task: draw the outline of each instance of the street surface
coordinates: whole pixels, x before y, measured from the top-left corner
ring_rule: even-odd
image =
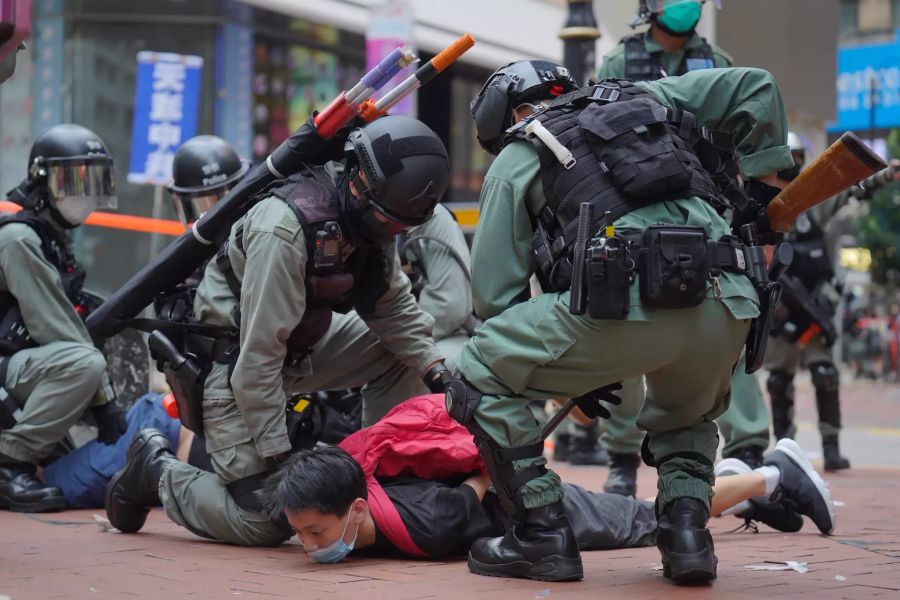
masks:
[[[854,468],[845,474],[826,476],[837,504],[838,522],[834,537],[821,537],[808,519],[801,533],[786,535],[761,527],[758,534],[734,531],[742,522],[732,517],[712,520],[719,563],[719,578],[711,587],[676,587],[663,578],[656,548],[584,553],[585,578],[582,582],[557,584],[481,577],[470,574],[462,559],[448,562],[422,562],[379,560],[350,560],[334,565],[320,565],[306,558],[295,541],[274,550],[238,548],[202,540],[170,523],[161,510],[155,508],[142,534],[130,535],[102,531],[92,515],[103,511],[78,511],[30,516],[0,511],[0,600],[34,600],[98,598],[268,598],[398,600],[425,598],[531,599],[620,598],[706,598],[729,599],[814,597],[818,599],[900,598],[900,387],[856,381],[845,385],[843,399],[845,430],[842,445]],[[819,460],[819,441],[815,426],[815,403],[807,376],[797,380],[799,443]],[[605,468],[560,466],[562,478],[599,491],[606,476]],[[775,566],[786,561],[805,562],[808,572],[748,570],[749,565]],[[640,469],[639,497],[653,497],[655,477],[649,468]]]

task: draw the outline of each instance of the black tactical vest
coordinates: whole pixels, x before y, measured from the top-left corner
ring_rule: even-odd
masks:
[[[531,138],[539,157],[541,180],[547,206],[537,215],[533,248],[545,290],[561,291],[569,288],[571,276],[570,252],[576,236],[577,220],[581,202],[593,203],[595,221],[591,229],[595,232],[631,211],[659,202],[697,196],[717,206],[722,203],[717,187],[694,150],[694,146],[703,141],[692,114],[666,108],[638,86],[624,80],[605,80],[599,84],[581,89],[556,99],[545,109],[534,116],[572,155],[574,163],[566,167],[546,145],[536,138]],[[508,131],[510,139],[524,139],[528,120],[521,122]]]
[[[647,52],[645,45],[645,39],[649,32],[643,32],[626,37],[621,40],[625,47],[625,78],[634,81],[645,81],[661,79],[663,75],[663,70],[660,52],[652,53]],[[703,44],[695,48],[685,48],[683,59],[677,73],[667,73],[668,76],[682,75],[690,71],[715,67],[715,60],[711,46],[703,38]]]
[[[809,290],[815,290],[820,284],[831,280],[835,275],[824,232],[821,228],[809,214],[805,213],[798,217],[794,230],[789,234],[788,239],[794,249],[794,258],[789,271],[798,277]]]
[[[307,246],[307,262],[305,272],[306,298],[306,310],[300,323],[291,334],[288,344],[290,351],[295,353],[307,350],[324,335],[330,324],[333,312],[346,313],[354,309],[364,318],[374,313],[376,301],[388,291],[396,247],[392,243],[382,248],[356,248],[346,261],[330,268],[321,268],[315,262],[317,235],[328,222],[340,223],[339,201],[336,189],[322,169],[317,168],[315,173],[300,173],[278,182],[262,194],[276,196],[285,202],[296,216],[303,230]],[[232,291],[239,298],[239,288],[235,291],[236,279],[226,274]],[[241,235],[239,231],[235,242],[242,246]]]
[[[22,223],[33,229],[40,239],[42,254],[59,272],[64,293],[75,308],[80,302],[85,276],[85,272],[77,263],[64,238],[49,224],[45,222],[33,211],[26,209],[14,215],[0,219],[0,227],[15,223]],[[38,346],[28,333],[16,299],[9,291],[1,291],[0,296],[0,355],[9,355],[19,350]]]

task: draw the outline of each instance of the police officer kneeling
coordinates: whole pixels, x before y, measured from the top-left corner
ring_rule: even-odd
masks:
[[[35,141],[30,152],[27,179],[9,194],[24,210],[0,222],[0,412],[0,473],[0,507],[26,512],[56,510],[66,507],[61,490],[46,485],[36,477],[36,466],[52,453],[69,429],[92,406],[100,440],[111,444],[124,430],[124,416],[114,403],[103,354],[93,345],[83,321],[82,287],[85,275],[73,256],[68,231],[81,225],[95,208],[115,208],[114,163],[100,137],[84,127],[68,124],[53,127]]]
[[[503,505],[515,520],[504,537],[478,539],[469,553],[469,569],[478,574],[557,581],[583,578],[583,568],[572,528],[564,512],[559,476],[545,468],[541,430],[527,404],[531,400],[579,397],[622,380],[646,375],[647,396],[637,422],[646,432],[645,461],[655,464],[659,475],[656,505],[659,526],[657,539],[665,575],[680,583],[715,579],[716,563],[708,519],[718,437],[714,419],[728,407],[730,378],[753,319],[759,315],[757,290],[747,275],[748,255],[765,276],[761,249],[754,244],[751,251],[731,235],[731,226],[719,215],[725,203],[716,181],[726,163],[713,148],[726,144],[701,128],[719,129],[733,135],[737,162],[745,178],[777,183],[773,173],[792,164],[786,138],[785,110],[775,80],[759,69],[709,69],[645,84],[613,79],[565,94],[507,132],[507,143],[487,172],[480,200],[482,216],[473,242],[474,287],[491,278],[498,297],[517,298],[535,271],[548,293],[514,304],[485,322],[463,349],[446,397],[450,414],[472,432]],[[587,298],[574,293],[580,275]]]
[[[200,535],[241,545],[277,545],[293,535],[289,527],[268,521],[255,496],[267,474],[292,450],[285,414],[287,393],[363,387],[363,422],[370,425],[402,399],[428,391],[423,379],[434,389],[442,389],[449,375],[431,338],[433,320],[419,309],[398,261],[394,237],[429,218],[448,185],[450,172],[445,148],[436,134],[418,120],[388,115],[350,133],[344,161],[311,168],[275,184],[233,227],[226,246],[207,267],[194,304],[194,315],[202,324],[240,332],[238,343],[208,355],[213,364],[203,391],[203,431],[215,474],[177,462],[164,440],[150,434],[135,437],[125,469],[114,476],[107,489],[106,506],[111,523],[123,532],[136,532],[143,526],[150,506],[160,498],[170,519]]]

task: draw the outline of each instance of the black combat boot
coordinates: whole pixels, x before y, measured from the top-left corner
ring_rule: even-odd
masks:
[[[575,535],[564,511],[562,501],[525,511],[525,515],[503,537],[478,539],[473,544],[468,556],[469,571],[481,575],[524,578],[543,581],[568,581],[583,579],[583,567]]]
[[[690,584],[709,582],[716,578],[717,559],[715,555],[712,536],[706,525],[710,513],[701,501],[695,498],[683,497],[669,502],[658,519],[657,545],[662,557],[663,575],[678,583]]]
[[[636,493],[636,484],[637,470],[641,460],[640,456],[636,454],[621,454],[609,452],[609,474],[606,482],[604,485],[604,491],[608,493],[634,497]]]
[[[66,503],[62,491],[58,488],[46,484],[37,478],[35,465],[17,460],[0,453],[0,508],[5,508],[15,512],[31,513],[57,511],[66,508]]]
[[[831,534],[835,525],[834,505],[826,482],[821,478],[797,443],[789,439],[781,439],[777,444],[774,451],[765,458],[764,465],[778,467],[780,474],[778,486],[770,499],[774,502],[783,502],[790,507],[796,507],[796,511],[810,517],[823,534]]]
[[[757,446],[744,446],[746,447],[739,448],[723,455],[723,459],[732,458],[739,460],[743,462],[750,467],[751,470],[762,466],[764,449]]]
[[[105,502],[108,518],[111,524],[124,533],[135,533],[143,527],[151,506],[159,504],[158,484],[165,466],[172,462],[178,462],[164,433],[156,429],[144,429],[135,434],[128,448],[125,467],[112,477],[106,488]]]
[[[569,463],[575,466],[583,466],[587,465],[604,466],[609,463],[609,457],[605,449],[599,446],[597,439],[597,428],[594,426],[586,426],[577,425],[578,435],[574,436],[572,440],[569,456]]]
[[[823,448],[824,466],[826,471],[836,471],[850,468],[849,460],[840,454],[838,438],[837,434],[822,437]]]
[[[566,462],[569,460],[571,451],[571,435],[567,433],[558,433],[555,437],[555,444],[552,459],[557,462]]]

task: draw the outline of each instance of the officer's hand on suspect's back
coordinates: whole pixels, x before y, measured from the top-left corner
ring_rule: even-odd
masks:
[[[108,445],[116,442],[127,430],[127,425],[124,413],[115,401],[110,401],[92,408],[92,413],[97,425],[98,431],[97,439],[103,443]]]

